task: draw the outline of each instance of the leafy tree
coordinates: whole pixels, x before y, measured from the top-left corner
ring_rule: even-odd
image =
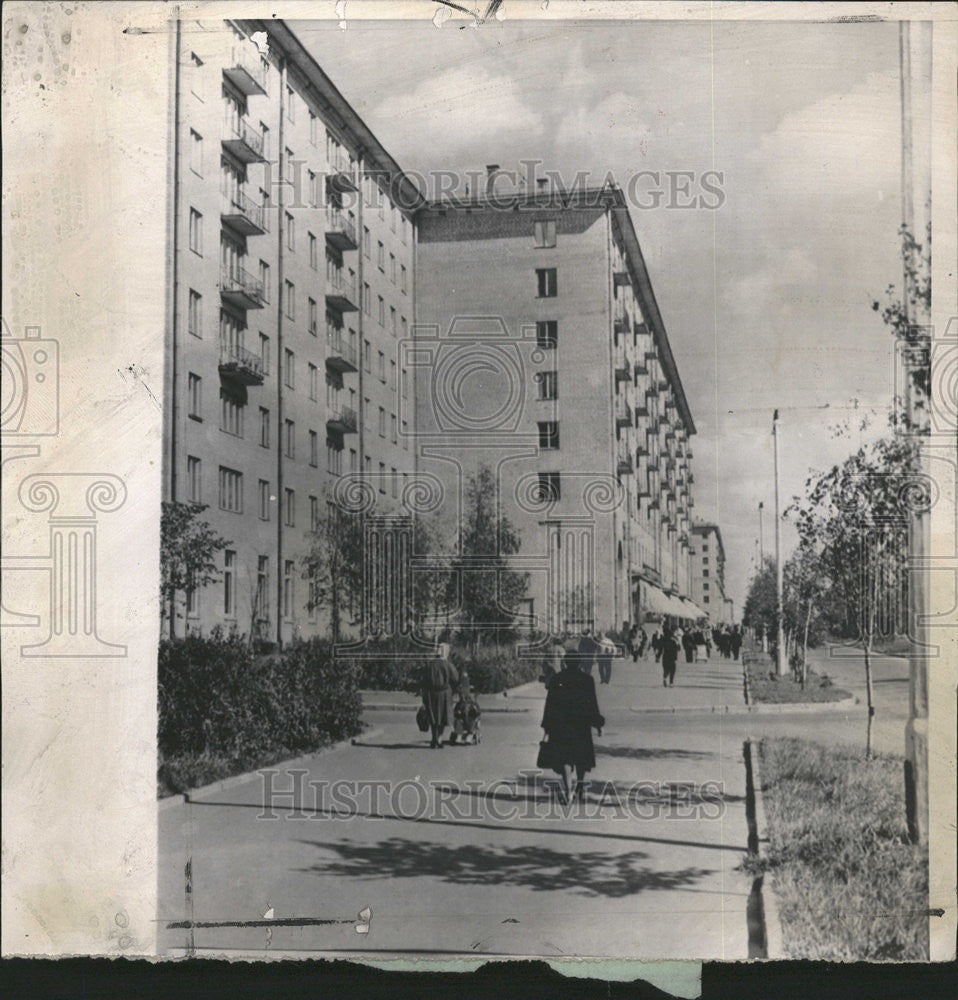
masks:
[[[841,628],[860,642],[864,655],[868,716],[866,755],[871,756],[871,735],[874,712],[871,663],[875,641],[890,594],[897,600],[906,587],[908,550],[907,539],[909,517],[927,501],[926,482],[918,477],[917,449],[912,438],[894,434],[858,451],[822,475],[808,478],[805,499],[794,501],[787,513],[795,519],[801,543],[817,560],[820,576],[827,581],[829,598]]]
[[[508,519],[498,514],[498,492],[494,475],[488,467],[483,466],[467,483],[460,532],[460,550],[452,565],[453,572],[447,590],[447,605],[458,609],[457,616],[462,638],[476,649],[481,641],[493,640],[498,645],[500,641],[514,636],[513,626],[517,605],[527,592],[529,580],[528,574],[508,570],[505,557],[519,553],[521,542],[518,532]]]
[[[817,645],[825,636],[829,620],[829,584],[818,552],[809,544],[802,544],[783,566],[783,597],[785,626],[792,651],[791,657],[797,679],[804,689],[807,679],[807,651],[810,645]]]
[[[161,599],[169,625],[170,638],[175,638],[175,623],[177,616],[177,598],[180,593],[200,589],[215,581],[220,576],[216,560],[217,553],[232,543],[217,534],[202,517],[208,505],[190,502],[164,501],[161,512]]]
[[[362,600],[365,547],[361,514],[345,511],[327,498],[325,512],[309,535],[310,550],[302,561],[302,577],[309,582],[308,610],[323,609],[329,612],[330,634],[333,643],[339,642],[342,635],[342,619],[349,609],[356,609]]]
[[[770,556],[766,556],[760,569],[751,581],[743,610],[743,625],[753,629],[762,629],[766,636],[774,635],[776,630],[777,597],[775,562]]]
[[[419,568],[413,573],[412,584],[413,609],[418,632],[432,631],[439,635],[442,631],[450,610],[448,603],[451,591],[452,572],[449,548],[437,524],[420,516],[414,523],[415,555],[420,558],[428,558],[436,564],[427,568]]]

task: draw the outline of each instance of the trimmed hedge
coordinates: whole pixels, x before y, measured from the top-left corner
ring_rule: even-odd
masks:
[[[172,792],[317,749],[360,732],[362,706],[358,688],[358,670],[349,660],[333,660],[329,640],[313,639],[293,645],[281,653],[259,658],[251,655],[242,637],[215,633],[209,637],[194,636],[161,642],[158,664],[160,787]]]

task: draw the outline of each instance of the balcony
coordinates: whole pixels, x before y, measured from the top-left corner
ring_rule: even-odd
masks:
[[[349,407],[344,406],[337,409],[331,410],[327,417],[327,430],[338,434],[357,433],[357,416],[356,411]]]
[[[638,426],[638,418],[647,418],[649,414],[649,410],[647,404],[643,403],[638,403],[636,406],[634,411],[636,419],[636,426]]]
[[[620,428],[624,428],[633,426],[633,415],[631,407],[623,400],[618,402],[616,410],[616,425]]]
[[[248,386],[258,386],[263,384],[265,376],[264,366],[261,358],[235,345],[223,345],[220,352],[219,371],[222,378],[237,385]]]
[[[341,312],[355,312],[359,307],[356,302],[356,287],[348,278],[344,277],[341,271],[334,271],[326,273],[326,305]]]
[[[631,279],[628,271],[626,270],[624,265],[617,265],[613,273],[614,285],[617,287],[625,287],[631,285]]]
[[[624,362],[617,362],[617,366],[614,373],[616,382],[624,382],[631,381],[632,375],[630,366]]]
[[[341,332],[334,328],[327,328],[326,345],[327,343],[326,365],[331,370],[343,373],[350,373],[358,371],[357,349],[344,339]]]
[[[639,444],[636,449],[636,457],[649,457],[649,450],[647,446],[643,444]]]
[[[263,135],[251,126],[246,117],[227,122],[227,136],[221,141],[224,148],[243,163],[265,162]]]
[[[631,324],[627,315],[623,313],[615,316],[613,325],[614,333],[617,336],[628,334],[630,332]]]
[[[266,300],[263,283],[239,266],[231,269],[221,271],[220,286],[220,292],[223,300],[241,309],[254,309],[263,308]]]
[[[326,240],[328,244],[342,251],[356,250],[358,246],[356,225],[352,216],[345,213],[340,209],[335,207],[329,207],[326,214]]]
[[[262,60],[246,47],[235,46],[232,50],[228,65],[224,67],[223,74],[233,85],[237,89],[246,96],[267,95],[266,84],[267,70]]]
[[[618,475],[631,475],[634,471],[633,461],[631,455],[620,455],[617,464],[617,471]]]
[[[221,210],[221,221],[239,234],[245,236],[264,235],[268,230],[268,222],[265,208],[252,202],[241,190],[224,196],[224,204]]]
[[[648,335],[649,331],[648,328],[644,322],[635,321],[634,326],[634,332],[636,336]]]
[[[634,362],[634,375],[637,379],[640,376],[646,376],[648,372],[647,362],[644,360]]]
[[[327,181],[330,188],[339,192],[353,192],[358,190],[355,165],[348,155],[344,151],[340,150],[333,154],[330,160]]]

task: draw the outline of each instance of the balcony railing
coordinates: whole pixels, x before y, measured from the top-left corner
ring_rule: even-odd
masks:
[[[328,185],[338,192],[357,191],[356,167],[349,155],[344,150],[340,149],[333,152],[329,165]]]
[[[644,360],[638,360],[634,362],[634,373],[635,377],[644,376],[648,374],[647,362]]]
[[[222,222],[240,234],[246,236],[255,235],[264,235],[268,230],[268,221],[266,211],[264,207],[255,203],[241,191],[237,191],[224,195],[224,203],[221,213]]]
[[[340,434],[353,433],[357,433],[357,415],[355,410],[350,407],[345,406],[331,410],[327,418],[327,429]]]
[[[226,301],[242,309],[262,308],[265,304],[265,293],[262,281],[254,277],[241,267],[221,270],[220,287],[221,297]]]
[[[623,362],[617,362],[617,366],[615,370],[615,378],[617,382],[631,381],[632,375],[631,367],[627,364]]]
[[[356,226],[354,218],[335,207],[328,207],[326,215],[326,239],[329,244],[341,250],[354,250],[358,247]]]
[[[220,375],[225,379],[244,386],[262,385],[265,377],[265,373],[262,358],[234,345],[225,344],[221,346],[219,365]]]
[[[267,70],[261,59],[246,47],[234,45],[228,65],[224,67],[223,74],[240,92],[247,96],[267,95],[266,85]]]
[[[621,455],[618,457],[617,468],[617,473],[620,475],[631,475],[634,471],[633,459],[631,455]]]
[[[223,147],[244,163],[261,162],[265,161],[263,135],[251,126],[247,118],[243,117],[236,121],[227,122],[227,134],[222,140]]]
[[[630,276],[624,265],[617,265],[613,272],[614,284],[616,286],[628,286],[631,282]]]
[[[623,312],[615,315],[613,325],[615,335],[617,336],[626,334],[630,332],[631,324],[628,315]]]
[[[636,336],[647,335],[649,332],[648,328],[645,323],[639,321],[635,321],[634,326],[634,332]]]
[[[333,328],[327,328],[326,342],[327,346],[326,363],[329,369],[343,373],[356,372],[358,368],[357,352],[354,346],[345,341],[340,330]]]
[[[341,312],[357,311],[358,307],[355,287],[354,283],[338,271],[332,271],[327,273],[326,289],[325,293],[327,305]]]
[[[633,425],[633,415],[632,410],[628,403],[623,400],[618,402],[616,412],[616,425],[621,428],[625,427],[629,427]]]

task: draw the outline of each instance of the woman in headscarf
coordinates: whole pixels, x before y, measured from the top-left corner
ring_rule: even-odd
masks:
[[[596,765],[591,731],[594,727],[600,734],[605,721],[599,711],[594,681],[591,676],[578,669],[578,657],[573,653],[565,657],[562,671],[550,682],[541,725],[546,732],[550,765],[562,778],[566,800],[572,795],[572,773],[574,768],[576,779],[575,794],[580,797],[584,794],[584,775]]]
[[[449,647],[447,643],[439,643],[438,655],[425,664],[421,679],[421,692],[422,702],[428,717],[431,734],[431,748],[442,747],[442,735],[445,728],[450,724],[453,712],[452,701],[453,686],[456,680],[455,671],[448,661]]]

